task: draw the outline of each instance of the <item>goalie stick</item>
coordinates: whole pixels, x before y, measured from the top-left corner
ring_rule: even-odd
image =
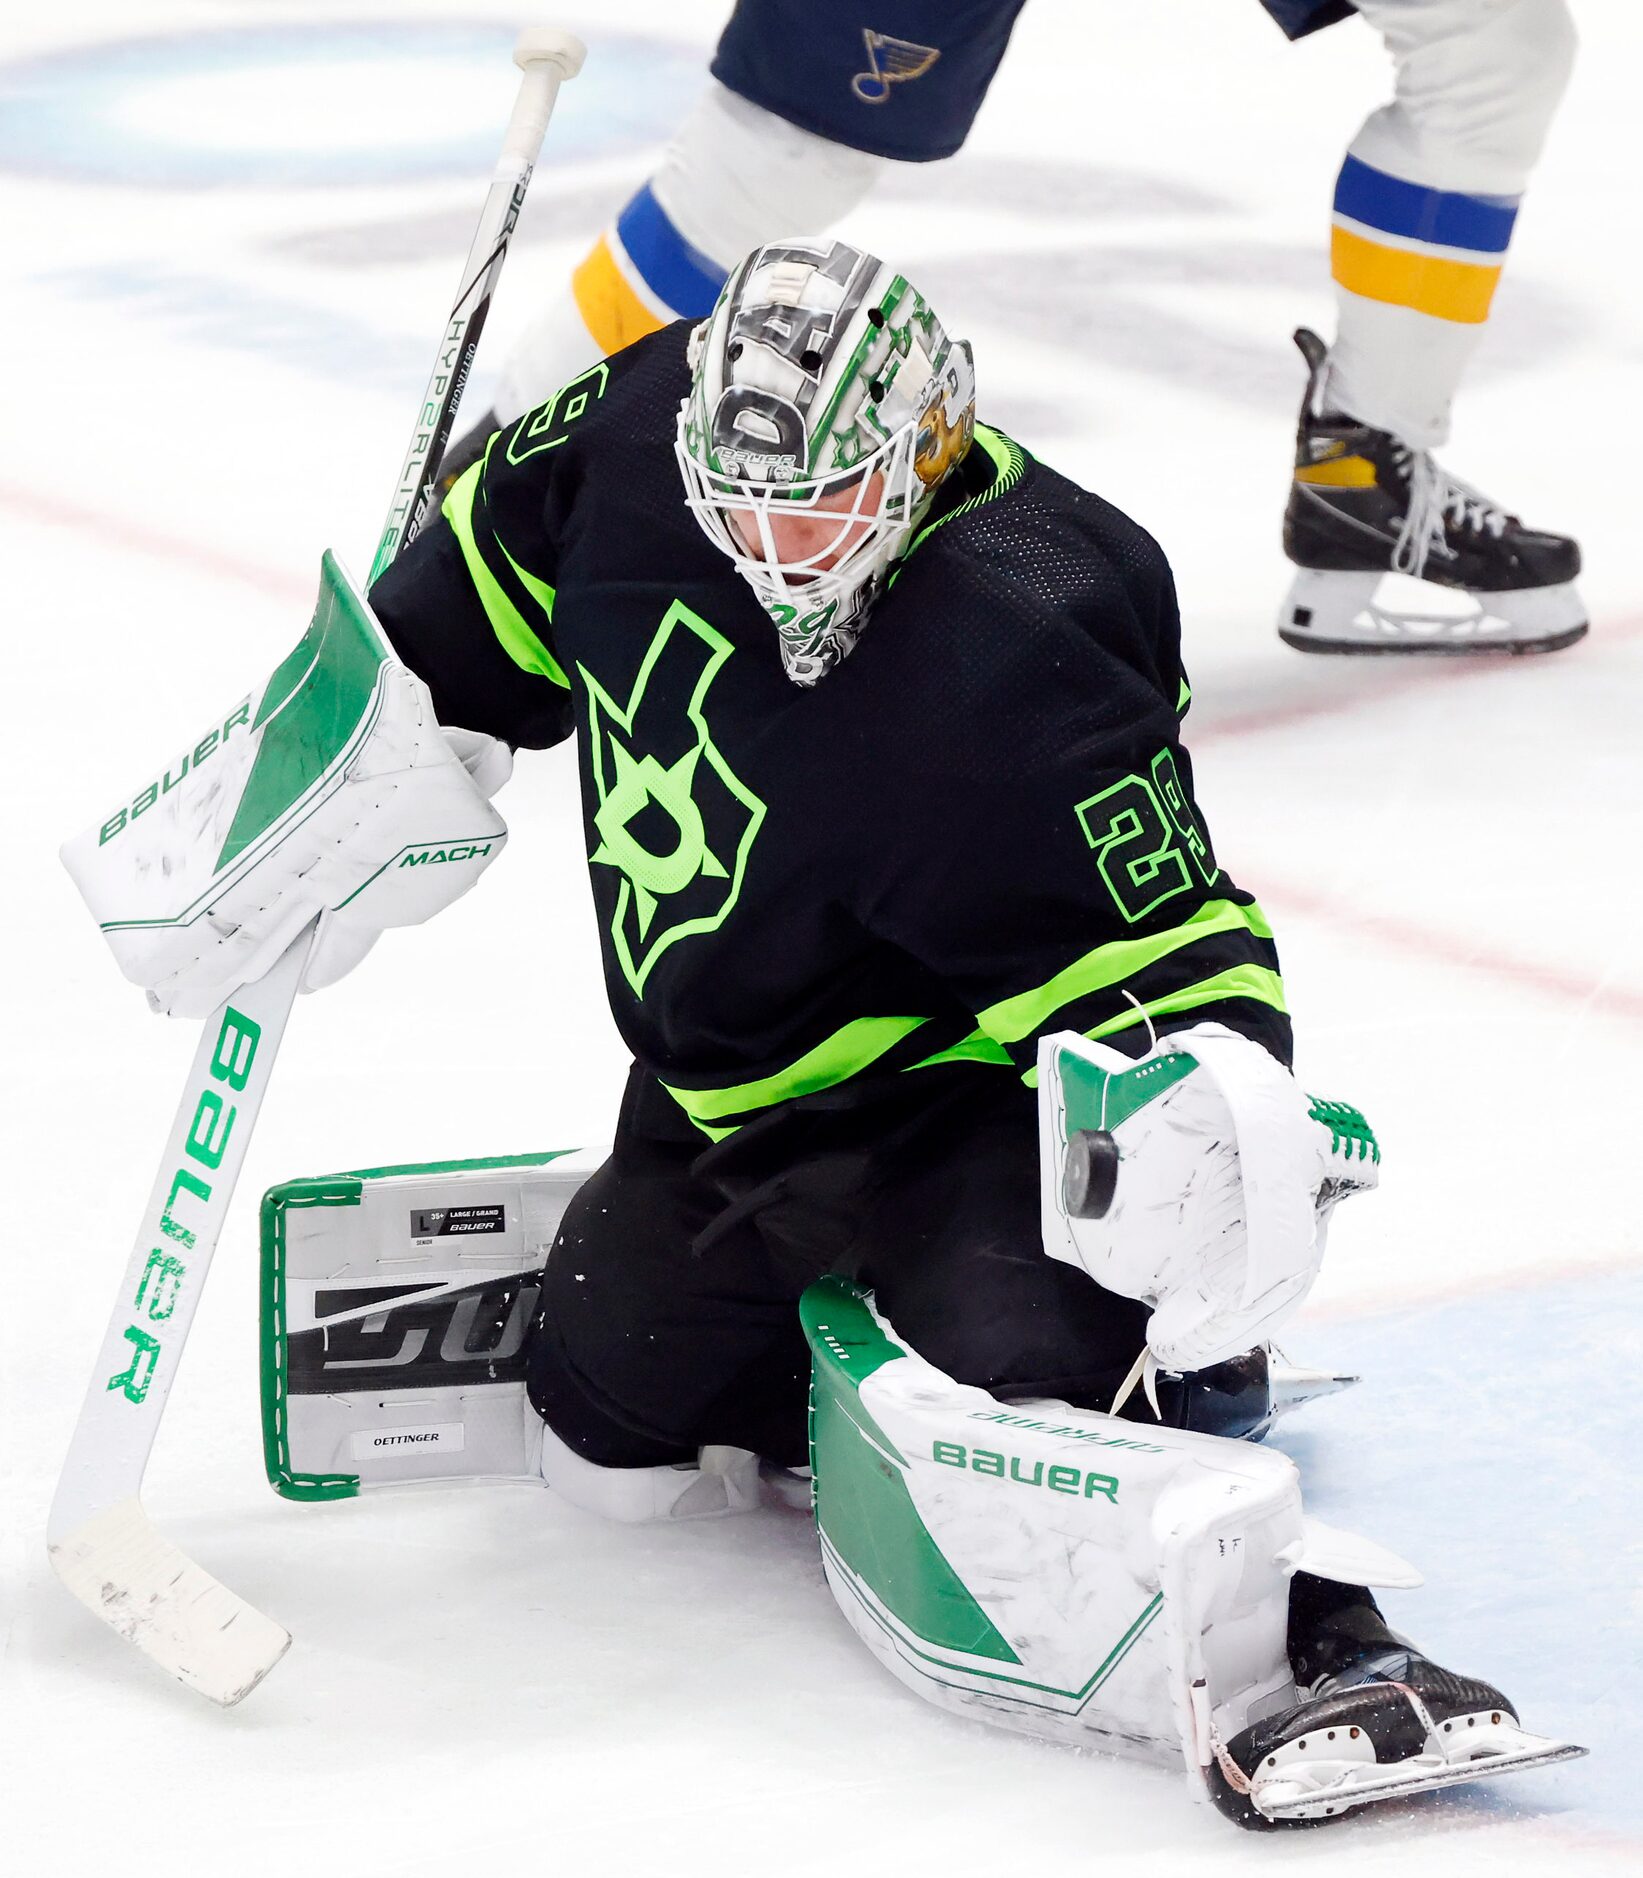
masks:
[[[208,1574],[154,1527],[140,1503],[141,1480],[314,937],[310,924],[260,980],[240,988],[207,1018],[54,1496],[46,1532],[51,1563],[63,1582],[92,1612],[185,1684],[223,1705],[239,1701],[268,1673],[291,1643],[288,1632]],[[499,159],[400,474],[372,569],[373,581],[414,537],[431,499],[432,485],[561,82],[576,75],[586,54],[579,39],[554,27],[522,31],[513,55],[523,74]]]

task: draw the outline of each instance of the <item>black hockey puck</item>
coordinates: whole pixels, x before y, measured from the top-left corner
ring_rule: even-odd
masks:
[[[1095,1219],[1106,1216],[1114,1198],[1120,1155],[1114,1137],[1107,1130],[1074,1130],[1069,1137],[1063,1179],[1063,1200],[1068,1213],[1074,1218]]]

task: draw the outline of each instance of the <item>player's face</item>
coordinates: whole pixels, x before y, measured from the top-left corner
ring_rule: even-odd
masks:
[[[729,509],[726,518],[746,554],[759,561],[769,558],[797,570],[788,577],[795,580],[833,569],[870,531],[883,499],[884,475],[876,469],[864,481],[831,491],[802,508],[785,514],[778,503],[766,510],[771,554],[767,552],[757,521],[743,510]]]

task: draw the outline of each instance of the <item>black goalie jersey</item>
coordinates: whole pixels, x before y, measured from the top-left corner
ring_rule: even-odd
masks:
[[[439,719],[537,748],[577,736],[589,863],[610,1000],[632,1054],[704,1135],[717,1135],[824,1090],[830,1106],[939,1083],[959,1063],[1030,1082],[1039,1034],[1068,1027],[1136,1052],[1146,1047],[1145,1011],[1160,1031],[1213,1017],[1288,1058],[1289,1038],[1274,944],[1258,908],[1217,866],[1178,732],[1185,701],[1176,600],[1165,555],[1140,527],[984,426],[845,662],[808,690],[784,677],[773,623],[686,510],[672,446],[676,414],[688,386],[683,322],[598,365],[505,432],[452,491],[443,518],[378,583],[371,598],[398,653],[428,682]],[[544,922],[554,922],[558,885],[544,891]]]

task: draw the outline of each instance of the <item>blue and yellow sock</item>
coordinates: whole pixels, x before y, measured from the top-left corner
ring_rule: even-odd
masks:
[[[611,354],[680,317],[704,317],[713,308],[727,271],[689,243],[674,225],[647,182],[636,192],[573,275],[573,291],[579,311],[602,354]]]

